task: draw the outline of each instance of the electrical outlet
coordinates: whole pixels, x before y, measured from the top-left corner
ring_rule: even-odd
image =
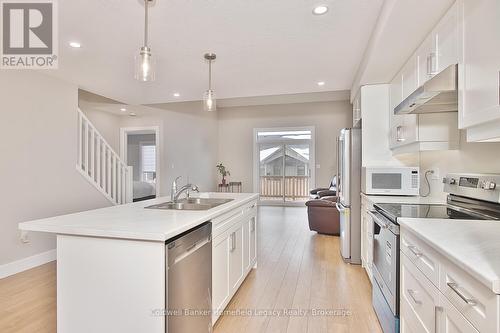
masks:
[[[442,179],[440,177],[440,172],[439,168],[435,168],[434,167],[433,172],[431,175],[431,179],[434,180],[438,180]]]

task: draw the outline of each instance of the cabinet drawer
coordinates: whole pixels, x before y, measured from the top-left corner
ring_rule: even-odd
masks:
[[[226,215],[224,220],[220,221],[220,219],[217,224],[213,224],[212,238],[213,237],[214,238],[220,235],[232,227],[237,223],[241,223],[242,217],[242,212],[240,208],[230,212],[231,213],[230,215]]]
[[[402,309],[402,313],[410,313],[422,329],[418,330],[422,332],[436,332],[436,307],[439,301],[439,290],[433,285],[429,281],[403,253],[401,256],[401,281],[400,296]]]
[[[401,250],[420,270],[436,287],[439,285],[439,271],[440,267],[439,258],[439,254],[434,250],[422,241],[418,239],[410,233],[403,231],[401,235]]]
[[[479,333],[465,318],[444,296],[440,295],[440,300],[441,310],[439,313],[440,332],[447,333]]]
[[[439,288],[453,306],[468,320],[469,320],[476,329],[481,332],[498,332],[500,328],[499,325],[499,313],[500,309],[498,305],[499,297],[484,285],[473,278],[466,272],[452,263],[446,260],[442,265],[442,269]]]

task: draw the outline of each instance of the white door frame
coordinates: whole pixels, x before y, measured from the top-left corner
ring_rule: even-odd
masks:
[[[306,130],[311,131],[311,140],[283,140],[284,143],[299,143],[302,141],[306,141],[310,143],[310,184],[311,188],[315,188],[316,177],[315,150],[315,126],[298,126],[296,127],[282,127],[260,128],[254,128],[253,131],[253,192],[260,193],[259,184],[259,177],[260,163],[259,150],[257,138],[257,133],[264,131],[295,131]],[[275,203],[271,201],[265,201],[266,204],[273,205],[303,205],[302,203],[286,202],[279,202]]]
[[[161,177],[161,134],[159,126],[145,126],[141,127],[124,127],[120,128],[120,158],[127,164],[127,138],[128,134],[141,134],[141,132],[149,132],[153,131],[155,135],[156,157],[156,182],[155,186],[156,192],[156,197],[160,197]]]

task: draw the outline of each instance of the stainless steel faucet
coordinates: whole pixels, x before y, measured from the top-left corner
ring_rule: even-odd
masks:
[[[179,176],[173,181],[171,191],[171,201],[175,203],[176,201],[177,203],[178,198],[183,192],[193,190],[191,191],[199,192],[199,189],[197,185],[191,184],[187,184],[178,189],[177,181],[183,177]]]

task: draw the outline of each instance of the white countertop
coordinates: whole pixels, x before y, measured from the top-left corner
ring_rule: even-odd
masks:
[[[401,218],[397,220],[403,229],[408,229],[416,234],[429,245],[491,289],[495,294],[500,294],[500,221],[457,220]]]
[[[425,197],[417,196],[389,196],[371,195],[367,195],[361,192],[361,197],[374,203],[398,203],[421,204],[446,204],[446,198]]]
[[[145,209],[144,207],[169,201],[170,197],[165,197],[144,201],[66,215],[20,223],[19,230],[86,236],[117,238],[157,241],[164,241],[246,203],[258,199],[258,194],[254,193],[201,193],[198,197],[211,198],[230,198],[235,200],[205,211],[186,211]]]

